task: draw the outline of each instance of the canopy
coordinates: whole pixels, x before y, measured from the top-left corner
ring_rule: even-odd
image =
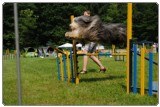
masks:
[[[72,44],[68,43],[66,43],[57,47],[62,48],[71,48],[72,46]],[[75,46],[77,47],[82,47],[82,43],[81,45],[80,43]]]

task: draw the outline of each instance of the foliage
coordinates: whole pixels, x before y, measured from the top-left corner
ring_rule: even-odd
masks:
[[[36,16],[32,15],[34,14],[33,11],[34,10],[26,9],[24,10],[20,10],[19,26],[20,44],[22,46],[30,46],[35,45],[35,41],[31,41],[34,40],[34,33],[31,32],[34,31],[36,28],[36,18],[37,20]],[[29,42],[26,42],[27,41]]]
[[[34,47],[45,46],[49,41],[52,42],[52,46],[55,46],[60,45],[66,42],[71,42],[71,40],[66,39],[64,36],[65,32],[69,31],[70,17],[72,15],[76,16],[83,15],[83,11],[89,9],[87,10],[91,10],[93,16],[94,15],[99,15],[104,23],[122,23],[126,24],[127,22],[127,3],[19,3],[18,6],[19,26],[20,46],[21,48],[30,46]],[[158,5],[155,3],[133,3],[133,38],[138,41],[145,40],[153,41],[154,42],[158,42]],[[9,48],[13,48],[15,47],[14,38],[15,40],[14,31],[14,20],[13,7],[13,3],[5,3],[3,6],[3,47],[4,49]]]

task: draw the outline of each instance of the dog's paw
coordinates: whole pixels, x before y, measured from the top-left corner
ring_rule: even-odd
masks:
[[[70,32],[66,32],[65,35],[65,37],[69,39],[73,39],[73,37],[72,37]]]
[[[65,37],[69,37],[69,32],[66,32],[65,35]]]

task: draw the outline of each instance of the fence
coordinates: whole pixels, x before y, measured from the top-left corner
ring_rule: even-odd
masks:
[[[16,57],[16,51],[15,50],[11,51],[10,51],[8,48],[3,55],[3,60],[8,60],[17,58]]]

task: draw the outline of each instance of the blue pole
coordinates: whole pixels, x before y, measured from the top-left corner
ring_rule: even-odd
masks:
[[[58,55],[58,52],[57,54],[57,61],[58,73],[58,80],[60,80],[60,63]]]
[[[134,79],[133,82],[134,82],[133,85],[133,92],[136,93],[137,93],[137,86],[136,88],[137,84],[137,79],[136,81],[137,77],[137,47],[134,43],[133,45],[134,55],[134,61],[133,65],[134,63],[133,68],[134,69],[133,72],[134,72],[133,79]]]
[[[71,74],[72,82],[74,82],[74,78],[73,69],[73,62],[72,58],[73,60],[72,55],[72,48],[68,48],[70,49],[70,62]]]
[[[153,53],[149,52],[149,94],[148,92],[149,96],[152,96],[152,78],[153,64]]]
[[[66,58],[65,54],[63,54],[63,58],[64,66],[64,80],[67,81],[67,77],[66,66]]]

